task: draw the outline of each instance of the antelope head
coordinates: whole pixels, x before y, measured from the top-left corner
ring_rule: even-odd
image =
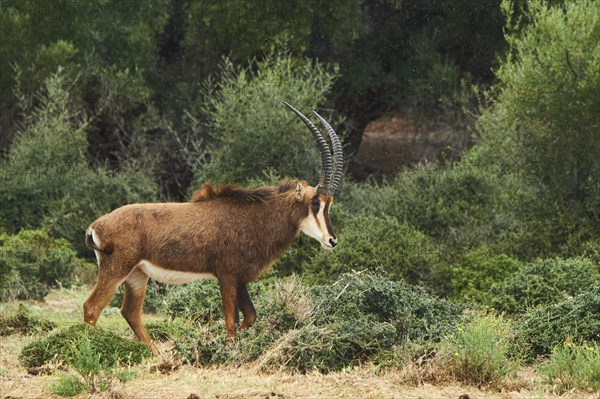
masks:
[[[320,152],[322,165],[319,182],[315,187],[308,185],[298,184],[296,191],[296,199],[306,205],[308,211],[305,216],[300,222],[299,227],[301,232],[318,241],[326,249],[333,249],[337,244],[337,238],[333,229],[329,215],[329,210],[333,200],[333,195],[339,184],[343,173],[343,152],[340,140],[330,124],[316,112],[312,111],[325,129],[332,143],[333,155],[324,137],[312,122],[300,112],[288,103],[284,103],[302,120],[312,133]]]

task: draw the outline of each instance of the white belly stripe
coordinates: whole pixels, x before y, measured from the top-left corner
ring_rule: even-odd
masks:
[[[184,272],[166,269],[152,263],[146,260],[141,260],[138,266],[141,270],[151,278],[161,283],[174,284],[181,284],[194,281],[203,278],[216,278],[212,273],[202,273]]]

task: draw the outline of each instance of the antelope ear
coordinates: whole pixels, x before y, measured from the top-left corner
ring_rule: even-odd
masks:
[[[298,201],[302,200],[304,196],[304,190],[305,192],[304,186],[302,183],[298,183],[296,188],[295,191],[295,196]]]

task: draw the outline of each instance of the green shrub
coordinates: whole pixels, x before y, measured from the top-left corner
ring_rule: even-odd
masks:
[[[528,310],[519,320],[517,331],[520,338],[525,344],[525,355],[530,359],[540,356],[549,356],[554,347],[561,345],[569,338],[576,342],[600,342],[600,285],[595,285],[571,299],[567,299],[555,304],[542,306]]]
[[[224,338],[226,334],[220,303],[220,296],[215,301],[219,308],[213,308],[213,312],[207,313],[199,313],[204,317],[199,317],[197,312],[187,313],[187,309],[183,314],[189,314],[191,318],[184,323],[178,323],[177,319],[169,326],[164,327],[157,332],[163,334],[167,331],[172,332],[175,338],[175,347],[189,362],[203,365],[218,364],[241,364],[255,360],[279,338],[286,332],[310,323],[313,309],[311,299],[306,288],[297,276],[292,276],[274,281],[263,280],[256,284],[249,286],[249,291],[257,310],[257,321],[252,327],[238,335],[238,345],[231,347],[226,347]],[[191,290],[182,292],[178,297],[180,302],[186,302],[186,298],[193,299],[195,291]],[[217,295],[218,289],[212,292]]]
[[[225,60],[221,68],[218,84],[211,88],[205,97],[204,111],[208,118],[212,136],[219,144],[214,146],[212,162],[196,177],[200,185],[205,180],[240,182],[264,178],[264,172],[274,171],[280,176],[293,176],[315,181],[320,163],[318,152],[311,135],[293,113],[283,105],[281,101],[287,101],[306,114],[323,102],[333,83],[336,73],[329,72],[323,64],[309,59],[294,59],[289,54],[269,54],[262,60],[251,62],[247,68],[236,68],[229,60]],[[320,112],[325,118],[326,113]]]
[[[431,282],[435,267],[440,261],[440,254],[430,238],[407,223],[403,223],[393,217],[380,217],[369,215],[361,214],[346,221],[342,229],[338,231],[340,245],[332,252],[318,250],[312,258],[305,260],[302,266],[307,275],[307,279],[323,283],[335,281],[341,274],[356,270],[383,270],[395,279],[404,279],[413,284],[421,283],[433,288]]]
[[[587,345],[575,345],[570,340],[563,344],[556,346],[553,350],[548,362],[538,367],[538,371],[542,374],[546,383],[550,385],[555,393],[562,395],[575,389],[585,389],[597,392],[600,390],[600,347],[596,345],[591,346]]]
[[[63,373],[59,375],[59,376],[57,381],[50,386],[50,391],[55,394],[61,396],[69,397],[81,395],[85,394],[87,392],[88,386],[78,375],[71,373]]]
[[[586,290],[592,285],[600,282],[600,274],[596,265],[586,258],[578,258],[564,259],[557,258],[553,259],[540,259],[525,265],[503,281],[495,283],[489,290],[489,304],[496,309],[512,313],[525,311],[529,307],[540,305],[548,305],[557,303]]]
[[[98,366],[105,368],[113,367],[119,364],[136,364],[141,362],[144,357],[149,357],[151,353],[148,347],[140,341],[125,339],[111,332],[85,324],[77,324],[52,334],[46,337],[40,338],[28,344],[23,348],[19,357],[20,363],[26,367],[33,367],[40,366],[52,361],[62,362],[70,366],[84,368],[82,361],[81,348],[87,345],[87,352],[96,354],[98,358]]]
[[[0,336],[5,336],[15,334],[24,334],[29,335],[45,333],[53,329],[57,326],[49,321],[32,315],[24,305],[20,304],[16,312],[5,314],[0,316]]]
[[[219,285],[216,280],[205,279],[186,285],[176,290],[171,291],[166,299],[166,313],[173,318],[178,317],[182,317],[203,323],[222,318],[222,303]]]
[[[457,299],[462,299],[473,300],[479,303],[489,303],[490,299],[489,290],[494,284],[504,280],[508,276],[516,272],[523,265],[519,261],[505,254],[495,254],[488,245],[484,245],[464,254],[452,267],[452,279],[451,284],[453,297]]]
[[[347,184],[343,187],[344,192],[339,195],[339,201],[351,212],[356,214],[362,212],[369,215],[383,216],[390,215],[410,224],[420,231],[435,238],[452,242],[460,240],[463,247],[473,247],[495,235],[494,226],[507,224],[502,220],[496,220],[497,215],[490,211],[503,199],[498,177],[482,168],[476,168],[466,162],[445,168],[431,164],[419,166],[401,173],[393,180],[380,186],[368,184]]]
[[[496,385],[501,382],[515,370],[516,364],[508,355],[514,338],[514,334],[510,323],[501,317],[492,315],[477,316],[470,320],[459,325],[456,332],[443,344],[443,362],[448,371],[462,382],[479,386],[486,385]]]
[[[330,372],[368,361],[392,350],[395,344],[407,341],[423,342],[438,341],[452,330],[461,313],[462,307],[443,300],[433,298],[422,289],[410,286],[402,282],[393,281],[381,274],[369,272],[343,274],[336,283],[307,289],[296,276],[280,280],[262,282],[252,286],[251,294],[255,300],[258,316],[257,322],[249,329],[238,335],[236,345],[225,347],[225,330],[222,318],[201,324],[194,333],[181,335],[175,338],[175,348],[189,362],[202,365],[219,364],[239,365],[255,360],[262,369],[285,368],[299,373],[314,370]],[[159,332],[163,335],[168,327]]]
[[[316,370],[323,372],[331,372],[380,357],[382,353],[390,353],[396,344],[407,342],[421,342],[438,341],[452,330],[461,312],[461,306],[431,297],[421,288],[410,286],[406,283],[391,280],[383,274],[364,271],[343,274],[338,281],[333,284],[313,287],[310,291],[315,308],[310,323],[304,327],[290,331],[279,339],[272,350],[262,358],[262,364],[266,367],[282,367],[301,372]]]
[[[316,308],[315,315],[315,324],[322,325],[339,320],[348,320],[359,319],[363,316],[372,317],[379,322],[392,324],[396,329],[396,336],[395,341],[399,342],[407,340],[419,342],[423,342],[431,340],[436,341],[452,331],[463,308],[461,305],[431,296],[422,288],[409,285],[405,282],[392,280],[384,274],[376,272],[365,271],[347,273],[343,275],[333,284],[313,287],[311,291]]]
[[[72,249],[66,240],[52,238],[47,230],[23,230],[14,235],[0,234],[0,301],[6,301],[16,299],[28,299],[43,300],[50,288],[61,286],[69,288],[75,281],[74,277],[76,269],[82,267],[84,263],[76,257],[76,253]]]

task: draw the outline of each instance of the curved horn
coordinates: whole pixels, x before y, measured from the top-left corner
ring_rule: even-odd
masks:
[[[320,179],[317,188],[318,192],[325,195],[329,195],[330,189],[330,183],[332,175],[332,156],[328,145],[324,137],[309,119],[305,117],[302,113],[286,102],[283,103],[294,112],[305,124],[308,127],[317,143],[321,155],[322,165],[320,175]]]
[[[333,166],[333,170],[331,176],[331,180],[329,192],[332,196],[338,186],[343,174],[343,153],[341,141],[333,129],[327,121],[319,115],[316,111],[312,111],[319,120],[326,130],[331,140],[332,144],[334,160]]]

